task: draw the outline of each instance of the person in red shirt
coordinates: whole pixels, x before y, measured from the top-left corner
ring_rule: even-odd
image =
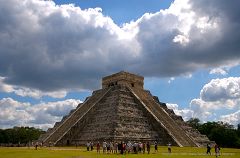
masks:
[[[100,143],[98,142],[96,146],[97,148],[97,153],[100,153]]]

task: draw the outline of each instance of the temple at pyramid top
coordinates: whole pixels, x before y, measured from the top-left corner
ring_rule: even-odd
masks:
[[[127,72],[123,71],[119,72],[102,78],[102,88],[106,88],[117,85],[122,85],[130,87],[134,87],[143,89],[144,81],[144,77]]]

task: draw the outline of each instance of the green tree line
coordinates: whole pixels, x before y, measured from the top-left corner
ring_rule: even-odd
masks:
[[[205,135],[212,141],[214,141],[219,145],[223,147],[235,147],[240,148],[240,125],[239,123],[237,128],[234,128],[234,126],[227,123],[219,122],[212,122],[200,123],[200,120],[197,118],[192,118],[186,122],[188,123],[188,124],[199,131],[200,133]]]
[[[26,144],[33,141],[38,139],[41,134],[45,132],[40,129],[37,129],[33,127],[12,127],[14,128],[6,129],[0,129],[0,144]]]

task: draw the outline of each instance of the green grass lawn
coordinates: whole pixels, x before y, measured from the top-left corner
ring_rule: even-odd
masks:
[[[92,151],[86,151],[86,148],[80,147],[76,148],[72,147],[64,147],[56,148],[58,147],[46,148],[38,148],[40,149],[36,150],[33,148],[27,148],[23,147],[17,148],[16,147],[8,148],[4,147],[0,148],[0,158],[96,158],[118,157],[121,158],[149,158],[166,158],[170,157],[175,158],[204,158],[215,157],[213,148],[212,151],[212,155],[207,155],[205,154],[206,150],[205,148],[179,147],[172,147],[172,153],[170,154],[167,153],[167,147],[162,147],[162,146],[158,148],[158,152],[154,154],[154,149],[152,148],[150,154],[127,154],[123,155],[115,154],[97,154],[96,150]],[[220,158],[226,158],[224,157],[235,158],[240,158],[240,149],[221,148],[221,154]]]

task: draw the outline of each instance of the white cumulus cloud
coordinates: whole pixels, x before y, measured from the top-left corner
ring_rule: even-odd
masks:
[[[231,99],[238,100],[240,97],[240,77],[231,77],[227,78],[219,79],[214,79],[204,86],[200,93],[200,96],[202,100],[207,101],[228,101],[226,100]]]
[[[239,111],[240,109],[240,78],[238,77],[228,77],[230,78],[214,79],[212,80],[203,87],[200,93],[200,98],[193,99],[190,104],[191,108],[194,112],[194,117],[197,117],[205,121],[211,121],[222,120],[235,125],[238,123],[240,123],[239,119],[237,120],[238,116],[238,112],[232,112],[235,111]]]
[[[239,111],[230,114],[221,116],[220,119],[221,121],[226,122],[230,124],[238,125],[240,123],[239,119],[240,121],[240,110],[237,110]]]
[[[190,106],[186,108],[182,108],[176,104],[167,103],[167,108],[173,109],[176,114],[181,116],[185,119],[183,120],[188,120],[191,118],[198,118],[202,121],[204,122],[209,121],[221,121],[226,122],[235,126],[240,123],[240,77],[228,77],[230,78],[214,79],[209,82],[210,83],[205,84],[200,92],[200,97],[198,98],[192,99],[189,105]]]
[[[66,115],[73,109],[82,101],[79,100],[69,99],[62,101],[41,103],[33,105],[29,103],[23,102],[19,102],[10,98],[4,98],[0,100],[0,127],[3,128],[9,128],[15,126],[33,126],[39,128],[46,129],[53,126],[54,123],[61,120],[62,117]]]
[[[182,116],[182,118],[186,121],[193,117],[193,111],[191,109],[185,108],[184,109],[178,108],[180,107],[176,104],[168,103],[166,104],[168,108],[174,110],[175,114],[181,116]]]
[[[229,74],[227,72],[227,71],[222,68],[215,68],[211,70],[210,73],[211,74],[225,75]]]

